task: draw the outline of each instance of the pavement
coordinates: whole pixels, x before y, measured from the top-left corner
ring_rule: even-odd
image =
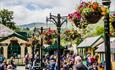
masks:
[[[25,67],[23,66],[17,66],[17,70],[25,70]]]

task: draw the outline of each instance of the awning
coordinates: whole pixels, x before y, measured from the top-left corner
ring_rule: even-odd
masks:
[[[58,49],[58,45],[55,43],[51,45],[45,48],[44,47],[44,51],[50,51],[57,50]],[[60,46],[60,49],[66,49],[62,46]]]
[[[103,42],[102,36],[97,36],[95,37],[89,37],[82,41],[77,47],[78,48],[87,48],[92,46],[95,45],[95,46]],[[100,41],[99,42],[99,40],[100,40]],[[97,44],[97,42],[98,42],[98,43]]]

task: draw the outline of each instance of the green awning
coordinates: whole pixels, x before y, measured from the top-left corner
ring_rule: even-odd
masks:
[[[45,48],[44,47],[44,51],[50,51],[57,50],[58,49],[58,45],[55,43],[51,45]],[[60,46],[60,49],[66,49],[62,46]]]

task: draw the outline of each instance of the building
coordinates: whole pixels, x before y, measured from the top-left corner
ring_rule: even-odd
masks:
[[[77,51],[81,56],[84,55],[82,56],[86,55],[85,56],[89,53],[92,55],[96,54],[95,53],[96,48],[97,50],[97,45],[101,44],[103,41],[103,40],[102,36],[97,36],[95,37],[89,37],[83,40],[77,47]]]
[[[85,56],[84,55],[86,56],[88,52],[89,53],[92,55],[96,54],[100,57],[99,58],[98,62],[100,63],[104,63],[105,59],[105,49],[104,40],[103,36],[98,36],[96,37],[89,37],[85,39],[77,46],[77,50],[80,55],[83,56],[81,55]],[[112,70],[113,69],[114,70],[115,68],[115,37],[111,37],[110,40],[111,54]]]
[[[99,61],[100,63],[104,63],[105,59],[105,47],[104,43],[101,44],[97,47],[99,48],[95,50],[96,54],[97,52],[99,56]],[[110,47],[111,53],[111,58],[112,66],[113,70],[115,69],[115,36],[114,38],[110,38],[110,45],[111,49]]]
[[[31,43],[30,40],[26,32],[16,32],[1,24],[0,25],[0,54],[3,55],[6,59],[10,59],[11,57],[15,57],[16,62],[18,63],[24,64],[22,63],[24,62],[23,59],[24,57],[27,53],[32,54],[32,49],[31,45],[32,41]],[[18,59],[18,62],[17,61]]]

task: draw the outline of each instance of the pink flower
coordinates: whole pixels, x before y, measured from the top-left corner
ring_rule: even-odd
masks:
[[[71,19],[72,19],[72,14],[68,14],[68,18]]]
[[[74,12],[73,15],[75,18],[80,19],[81,19],[81,16],[79,12]]]
[[[112,14],[112,17],[115,18],[115,14]]]

